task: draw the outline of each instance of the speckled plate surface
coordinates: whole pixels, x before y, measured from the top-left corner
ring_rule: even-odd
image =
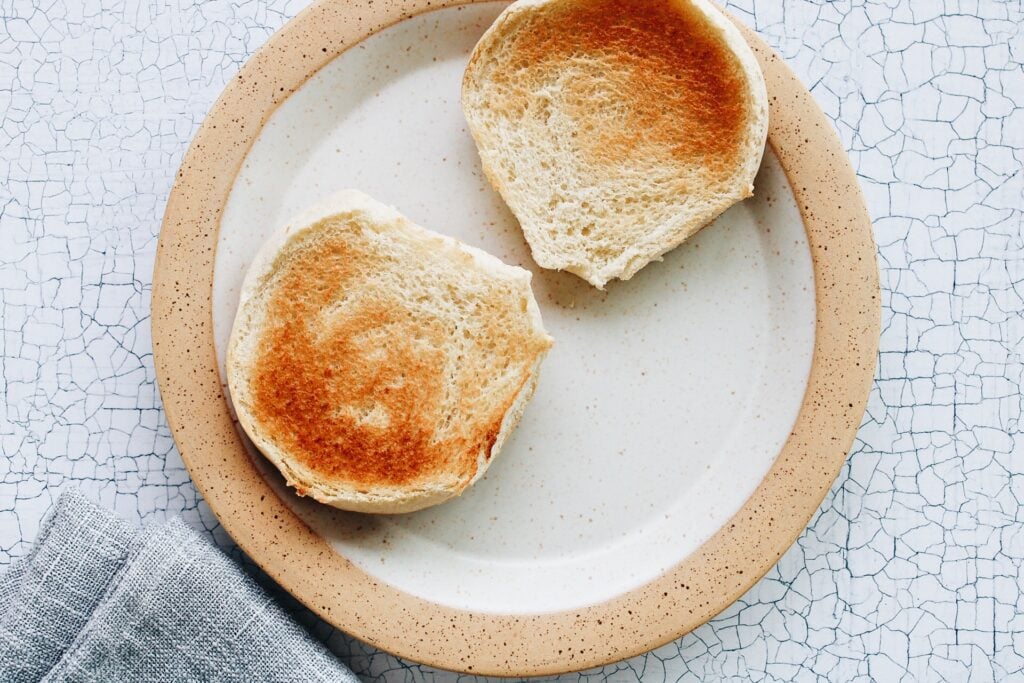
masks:
[[[574,276],[536,268],[514,220],[484,180],[458,105],[459,83],[468,52],[505,3],[318,3],[293,20],[253,56],[218,101],[192,144],[168,204],[154,279],[154,347],[163,400],[181,454],[212,509],[239,544],[284,587],[338,628],[399,655],[449,669],[507,675],[554,673],[596,665],[640,653],[696,627],[732,602],[772,565],[797,536],[829,487],[852,442],[872,378],[878,337],[877,272],[869,220],[843,149],[808,94],[775,55],[748,31],[766,75],[771,103],[770,145],[752,199],[732,209],[683,247],[602,294]],[[244,270],[265,236],[298,210],[340,187],[358,187],[416,220],[534,271],[534,290],[557,346],[544,364],[538,390],[520,425],[488,475],[457,501],[411,515],[384,517],[342,513],[296,497],[236,432],[222,380],[222,355]]]

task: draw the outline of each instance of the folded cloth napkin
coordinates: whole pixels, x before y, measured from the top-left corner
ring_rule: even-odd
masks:
[[[0,681],[336,681],[356,683],[356,677],[298,625],[248,576],[207,540],[177,519],[139,531],[87,500],[80,492],[73,490],[62,494],[44,524],[33,550],[0,577]]]

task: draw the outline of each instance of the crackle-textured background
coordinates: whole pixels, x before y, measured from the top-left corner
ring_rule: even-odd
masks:
[[[874,223],[883,286],[883,329],[877,380],[851,457],[809,528],[766,578],[716,620],[651,654],[565,680],[905,680],[998,681],[1024,678],[1024,442],[1020,423],[1024,333],[1024,11],[1020,1],[892,0],[733,0],[727,6],[782,53],[835,124],[862,182]],[[181,513],[230,550],[232,545],[192,486],[165,423],[155,381],[149,323],[151,272],[163,207],[181,157],[210,104],[248,55],[305,5],[307,0],[0,0],[0,443],[0,568],[26,552],[42,517],[63,487],[76,486],[129,519],[149,522]],[[402,662],[313,623],[314,628],[366,681],[454,680],[453,675]]]

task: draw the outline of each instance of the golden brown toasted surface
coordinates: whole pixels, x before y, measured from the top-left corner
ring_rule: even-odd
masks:
[[[424,246],[410,243],[383,256],[357,224],[332,226],[329,234],[295,246],[270,283],[254,366],[249,377],[252,415],[273,442],[320,477],[366,486],[411,484],[442,471],[472,477],[481,450],[489,454],[506,411],[529,376],[529,364],[542,350],[523,315],[507,316],[509,308],[519,315],[522,292],[468,267],[473,260],[459,252],[471,293],[449,283],[441,304],[421,292],[425,281],[444,282],[438,270],[452,265],[439,262],[420,270],[402,257]],[[438,305],[471,315],[480,325],[458,326],[456,316],[437,316]],[[410,299],[381,292],[418,292]]]
[[[704,15],[685,0],[566,0],[519,14],[521,23],[510,31],[502,48],[504,60],[488,75],[505,95],[491,105],[521,113],[546,74],[558,74],[571,61],[573,77],[560,87],[559,105],[581,123],[574,143],[594,161],[617,162],[630,157],[639,147],[659,149],[665,155],[691,163],[697,160],[710,169],[731,169],[742,146],[749,115],[746,80],[739,61]],[[601,125],[602,119],[616,125]]]

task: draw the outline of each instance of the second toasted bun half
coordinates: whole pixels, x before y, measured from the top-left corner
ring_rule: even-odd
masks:
[[[737,201],[750,196],[766,142],[768,109],[764,79],[753,53],[736,26],[707,0],[520,0],[507,7],[481,39],[471,57],[463,79],[462,106],[488,178],[519,220],[538,265],[573,272],[601,289],[610,279],[628,279],[641,268],[685,240]]]
[[[356,191],[342,191],[307,211],[275,234],[261,250],[246,275],[228,348],[227,373],[232,400],[241,425],[253,442],[299,493],[346,510],[389,513],[417,510],[455,497],[482,475],[517,422],[534,389],[541,361],[552,343],[543,328],[527,271],[505,264],[493,256],[417,226],[392,209]]]

